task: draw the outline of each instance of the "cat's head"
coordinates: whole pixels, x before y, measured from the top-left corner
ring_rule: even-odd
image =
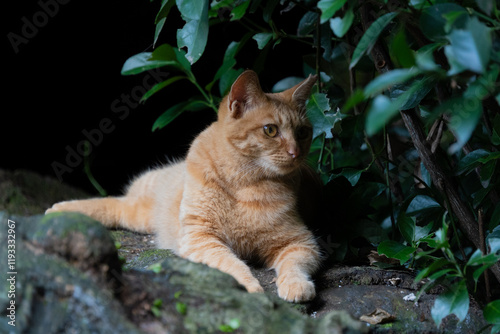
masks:
[[[307,156],[310,148],[312,137],[312,127],[306,116],[306,101],[316,80],[316,76],[309,76],[306,80],[283,92],[271,94],[262,91],[258,78],[255,72],[249,70],[242,73],[233,84],[230,93],[222,102],[219,111],[219,122],[223,124],[224,134],[237,154],[247,159],[248,163],[271,175],[285,175],[297,169]]]

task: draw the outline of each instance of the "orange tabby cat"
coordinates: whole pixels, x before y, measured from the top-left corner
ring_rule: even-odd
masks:
[[[315,179],[303,163],[311,144],[312,128],[306,117],[305,103],[316,80],[316,76],[311,76],[301,83],[281,93],[267,94],[262,91],[256,73],[246,70],[234,83],[229,94],[221,102],[217,120],[197,137],[192,144],[185,160],[145,173],[132,182],[125,196],[62,202],[55,205],[46,212],[77,211],[88,215],[110,227],[123,227],[142,232],[156,233],[159,247],[171,249],[182,257],[214,267],[231,275],[250,292],[263,292],[262,288],[243,260],[257,258],[277,272],[278,295],[287,301],[300,302],[315,298],[315,289],[310,277],[319,265],[319,248],[311,232],[307,230],[298,212],[298,198],[303,188],[311,186]]]

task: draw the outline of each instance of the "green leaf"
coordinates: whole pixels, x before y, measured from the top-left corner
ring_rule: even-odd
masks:
[[[136,74],[156,68],[167,66],[175,66],[179,63],[175,60],[151,60],[152,54],[151,52],[144,52],[133,56],[126,60],[122,68],[121,73],[123,75],[129,75]]]
[[[415,55],[415,60],[417,65],[420,70],[427,71],[435,71],[441,69],[435,62],[434,58],[433,53],[437,48],[441,47],[441,43],[433,43],[424,46],[417,51]]]
[[[168,109],[153,123],[152,131],[163,128],[170,123],[176,118],[184,111],[195,111],[203,109],[207,107],[206,102],[199,100],[194,100],[190,101],[187,101],[179,103]]]
[[[270,33],[256,33],[252,38],[257,42],[258,48],[262,50],[272,38],[274,34]]]
[[[420,102],[429,92],[433,88],[434,78],[430,76],[426,76],[422,78],[416,78],[410,83],[402,85],[397,83],[390,92],[392,100],[384,95],[380,95],[376,96],[368,110],[366,119],[365,128],[366,132],[370,136],[381,130],[389,121],[393,117],[397,114],[399,110],[404,110],[416,107]]]
[[[431,315],[435,323],[439,327],[443,318],[451,314],[455,314],[458,317],[459,321],[463,321],[467,314],[469,307],[469,296],[467,291],[466,282],[465,280],[461,280],[450,288],[450,290],[442,294],[436,298],[434,305],[431,310]]]
[[[361,174],[366,170],[360,170],[352,168],[344,168],[340,174],[341,175],[345,177],[351,184],[351,186],[355,186],[359,180],[361,176]]]
[[[411,50],[406,40],[405,30],[401,28],[395,36],[392,42],[390,47],[391,53],[398,62],[400,66],[406,68],[412,68],[415,64],[415,58],[413,50]]]
[[[397,114],[399,110],[396,104],[391,102],[391,101],[387,96],[383,95],[377,95],[373,100],[368,110],[366,119],[365,128],[368,136],[372,136],[383,128],[389,120]]]
[[[431,197],[424,195],[418,195],[413,198],[406,211],[407,215],[415,215],[424,211],[439,208],[441,208],[441,206],[436,200]]]
[[[278,4],[280,0],[267,0],[263,10],[263,18],[266,23],[268,23],[271,21],[272,15],[274,12],[275,8]]]
[[[450,12],[462,12],[467,13],[463,7],[453,3],[443,3],[425,8],[420,16],[420,27],[425,36],[432,41],[444,41],[447,34],[445,27],[448,22],[444,15]],[[459,20],[453,22],[453,27],[458,28],[463,28],[467,19],[465,15]]]
[[[433,273],[438,269],[439,269],[446,265],[450,264],[450,263],[447,259],[443,258],[436,259],[438,260],[432,262],[429,267],[424,268],[415,278],[415,282],[419,282]]]
[[[491,324],[500,325],[500,300],[496,300],[492,302],[491,302],[484,307],[483,311],[483,315],[486,320]]]
[[[481,266],[473,272],[473,278],[476,283],[476,285],[483,272],[495,264],[500,260],[500,256],[498,256],[495,254],[490,254],[483,256],[479,260],[475,260],[480,262],[476,263],[473,263],[476,265],[481,264]]]
[[[228,46],[224,55],[221,67],[217,71],[212,81],[206,87],[206,91],[210,91],[215,82],[221,78],[225,73],[231,69],[236,65],[236,61],[235,57],[238,51],[240,46],[240,42],[236,42],[232,41]]]
[[[182,51],[173,48],[167,44],[162,44],[152,52],[144,52],[133,56],[126,60],[122,68],[121,73],[123,75],[131,75],[141,73],[153,69],[166,66],[169,66],[179,70],[186,71],[184,72],[190,71],[190,66],[185,59]]]
[[[478,149],[471,152],[464,157],[458,162],[457,167],[456,175],[460,175],[466,172],[469,172],[473,170],[481,164],[480,158],[486,157],[491,153],[483,149]]]
[[[411,256],[416,250],[416,248],[408,246],[405,246],[395,241],[389,240],[385,240],[379,244],[377,250],[379,254],[383,254],[390,258],[394,258],[400,260],[400,263],[403,264],[409,260]]]
[[[240,20],[245,14],[250,3],[250,0],[248,0],[241,3],[235,7],[233,9],[231,12],[231,17],[230,21]]]
[[[167,17],[171,9],[175,3],[175,0],[162,0],[162,3],[159,11],[155,19],[156,28],[155,30],[153,46],[156,45],[157,40],[161,31],[162,30]]]
[[[230,68],[232,69],[227,70],[221,77],[219,81],[219,90],[221,94],[221,96],[224,96],[229,93],[229,91],[232,85],[241,73],[243,73],[243,69],[237,69]]]
[[[486,239],[488,244],[490,248],[490,252],[492,253],[496,253],[500,251],[500,224],[499,226],[495,227],[491,233],[490,233]]]
[[[378,76],[367,85],[364,90],[364,94],[367,96],[372,97],[380,93],[396,84],[405,82],[420,73],[417,69],[413,68],[408,69],[395,69],[384,73]]]
[[[320,20],[322,24],[323,23],[327,22],[336,12],[342,8],[342,7],[346,2],[346,0],[320,0],[317,4],[317,6],[321,11],[322,12]]]
[[[318,13],[313,11],[309,11],[303,16],[299,22],[299,24],[297,30],[297,34],[299,37],[303,37],[309,34],[315,30],[317,22],[318,17]]]
[[[354,18],[354,14],[351,7],[345,13],[343,18],[337,17],[330,19],[330,26],[332,30],[337,37],[342,38],[348,31],[352,24]]]
[[[188,0],[176,0],[177,6],[183,18],[186,22],[183,28],[177,30],[177,43],[179,48],[186,47],[188,51],[185,57],[192,65],[200,58],[204,51],[207,43],[209,27],[208,22],[208,0],[200,0],[195,2]]]
[[[153,95],[162,89],[179,80],[183,79],[187,79],[187,77],[183,76],[175,76],[159,83],[154,85],[152,88],[143,95],[140,101],[140,104],[144,102]]]
[[[304,78],[292,76],[290,76],[279,81],[274,85],[271,91],[274,93],[276,93],[284,91],[298,84],[304,80]]]
[[[357,45],[353,53],[351,62],[348,68],[352,69],[359,61],[363,55],[369,53],[379,36],[386,26],[391,22],[393,18],[399,14],[395,12],[391,12],[384,15],[380,17],[370,25],[370,27],[366,30],[361,39]]]
[[[451,111],[451,115],[448,124],[448,126],[455,136],[456,142],[449,146],[448,153],[453,154],[460,150],[468,141],[479,122],[482,112],[482,105],[481,100],[474,98],[470,98],[460,97],[440,106],[441,108],[448,107]],[[449,103],[453,103],[453,109],[451,109]]]
[[[422,77],[418,77],[409,82],[401,84],[395,84],[393,88],[390,92],[390,96],[393,101],[398,105],[398,110],[404,110],[411,109],[417,106],[420,102],[429,92],[434,86],[435,80],[433,76],[424,76]]]
[[[453,61],[455,61],[464,68],[477,73],[484,73],[489,62],[492,44],[492,40],[489,28],[478,20],[476,17],[472,17],[466,24],[466,29],[456,29],[452,30],[448,37],[452,46],[449,50],[449,54],[453,56]]]
[[[336,122],[342,119],[342,115],[338,112],[334,113],[327,113],[331,108],[329,102],[329,100],[326,96],[326,94],[320,93],[312,94],[307,104],[307,115],[313,126],[313,139],[324,133],[326,136],[326,138],[333,138],[331,130],[334,126]]]
[[[184,303],[180,302],[176,302],[175,306],[177,311],[182,315],[186,315],[187,313],[187,305]]]
[[[397,225],[401,234],[406,241],[410,244],[411,244],[415,241],[416,219],[413,217],[407,216],[403,211],[398,217],[397,221]]]

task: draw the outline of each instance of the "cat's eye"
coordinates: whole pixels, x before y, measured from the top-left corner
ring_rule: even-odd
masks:
[[[276,136],[278,133],[278,129],[277,125],[273,124],[268,124],[263,127],[264,131],[264,133],[268,136],[272,138],[276,137]]]
[[[304,126],[298,128],[296,134],[298,139],[301,140],[308,138],[310,135],[311,131],[310,127]]]

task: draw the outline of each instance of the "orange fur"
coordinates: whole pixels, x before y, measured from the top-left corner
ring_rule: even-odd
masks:
[[[229,94],[222,101],[219,110],[218,120],[199,135],[192,144],[185,160],[143,174],[133,182],[123,197],[62,202],[54,205],[47,213],[57,211],[76,211],[84,213],[110,227],[120,226],[134,230],[156,233],[159,247],[172,249],[182,257],[214,267],[231,275],[250,292],[261,292],[262,288],[244,261],[253,258],[258,258],[266,265],[276,270],[279,296],[289,301],[301,302],[312,299],[316,294],[310,276],[319,266],[319,249],[311,232],[307,230],[298,211],[297,203],[303,183],[312,180],[303,160],[310,148],[312,130],[305,113],[305,102],[316,79],[312,77],[282,93],[268,95],[262,91],[256,73],[247,70],[235,81]],[[265,125],[271,135],[266,134]]]

